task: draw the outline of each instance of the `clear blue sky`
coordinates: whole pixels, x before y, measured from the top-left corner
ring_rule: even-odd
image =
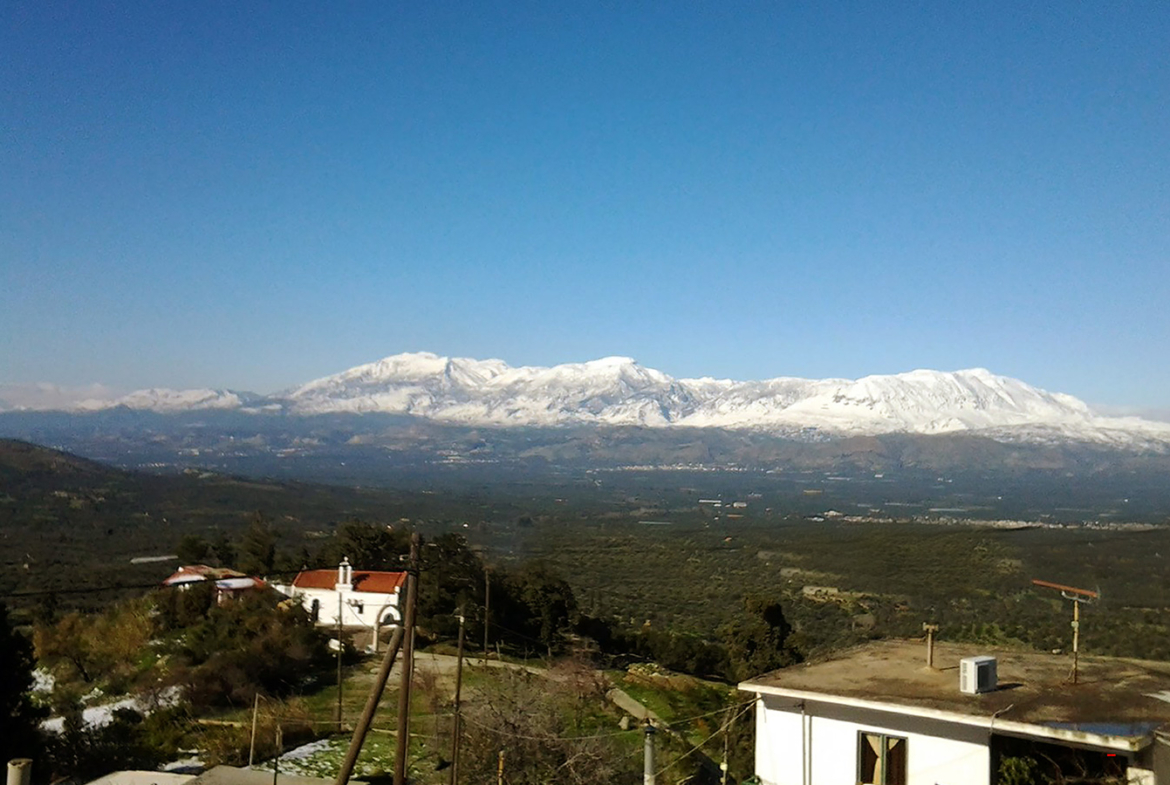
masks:
[[[401,351],[418,350],[543,365],[623,353],[676,376],[844,376],[980,366],[1105,405],[1166,406],[1170,395],[1170,3],[520,3],[53,3],[8,0],[0,12],[0,382],[106,383],[120,388],[222,386],[266,392]]]

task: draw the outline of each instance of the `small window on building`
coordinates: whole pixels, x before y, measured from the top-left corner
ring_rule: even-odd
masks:
[[[859,734],[858,781],[859,785],[906,785],[907,777],[907,739],[880,734],[863,732]]]

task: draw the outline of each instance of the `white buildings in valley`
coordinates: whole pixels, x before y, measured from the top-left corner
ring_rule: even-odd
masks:
[[[399,599],[406,577],[406,572],[393,572],[354,570],[346,558],[336,569],[302,570],[289,585],[273,584],[275,589],[289,597],[299,599],[318,625],[336,627],[340,616],[342,627],[376,629],[396,625],[400,623]]]
[[[1134,785],[1170,785],[1170,663],[1081,657],[1077,684],[1072,684],[1070,657],[1028,651],[993,652],[996,661],[970,657],[990,653],[985,648],[936,643],[933,668],[926,667],[924,643],[885,640],[843,652],[825,661],[788,668],[741,683],[739,689],[756,695],[756,774],[765,785],[984,785],[1006,781],[1031,782],[1130,783]],[[964,659],[989,679],[986,683],[968,681],[966,693],[960,689],[960,661]]]

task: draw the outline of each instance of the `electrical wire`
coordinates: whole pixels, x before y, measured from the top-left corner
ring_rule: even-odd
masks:
[[[465,722],[491,732],[496,735],[505,736],[512,738],[534,741],[548,741],[548,737],[531,736],[503,730],[496,726],[491,726],[473,719],[465,714],[461,718],[461,722]],[[629,729],[596,734],[556,737],[562,741],[576,741],[615,737],[639,731],[638,727]]]
[[[718,714],[724,714],[730,709],[741,707],[739,711],[724,726],[700,743],[700,747],[725,730],[729,725],[741,716],[755,704],[755,699],[739,704],[735,704],[711,712],[684,718],[677,718],[663,724],[667,727],[686,724]],[[521,739],[536,741],[545,741],[548,737],[537,737],[503,731],[496,727],[479,722],[464,715],[462,720],[499,735],[503,735]],[[641,727],[634,727],[629,729],[589,735],[562,737],[566,740],[582,740],[613,737],[627,734],[641,732]]]
[[[755,705],[755,699],[746,704],[744,708],[725,722],[719,729],[711,734],[689,750],[676,758],[670,763],[660,769],[656,772],[656,776],[664,774],[670,768],[699,750],[706,744],[719,735],[728,731],[733,723]]]

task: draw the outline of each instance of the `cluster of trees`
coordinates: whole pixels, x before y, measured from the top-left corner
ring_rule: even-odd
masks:
[[[211,582],[161,591],[112,605],[98,614],[50,613],[36,624],[31,642],[0,617],[0,737],[13,755],[33,753],[48,763],[48,775],[82,778],[124,766],[151,768],[181,747],[185,711],[247,705],[256,694],[278,697],[305,693],[316,681],[331,678],[333,660],[325,640],[299,605],[271,593],[254,593],[220,604]],[[558,655],[573,650],[593,651],[614,664],[650,659],[676,671],[735,680],[797,661],[789,625],[777,600],[750,596],[737,616],[706,638],[646,626],[638,627],[582,614],[571,586],[545,564],[532,563],[514,567],[489,566],[460,534],[445,534],[426,541],[421,551],[418,634],[420,643],[453,639],[457,631],[457,610],[464,609],[471,642],[487,633],[492,643],[518,654]],[[187,536],[179,546],[184,561],[219,564],[259,574],[337,563],[343,556],[364,569],[403,570],[409,549],[410,532],[357,521],[345,522],[315,553],[282,551],[273,524],[258,514],[241,539],[209,541]],[[533,771],[558,772],[564,781],[595,782],[598,776],[622,779],[630,773],[606,768],[611,751],[603,744],[563,745],[565,714],[541,698],[539,684],[511,682],[484,709],[480,731],[470,731],[471,744],[491,745],[492,710],[507,714],[508,700],[529,706],[527,725],[510,729],[516,734],[544,740],[532,750]],[[80,696],[96,691],[164,695],[177,687],[186,699],[180,710],[162,699],[148,717],[126,708],[100,729],[84,725]],[[39,737],[36,723],[49,712],[29,700],[34,649],[38,661],[57,679],[51,709],[65,720],[61,734]],[[579,695],[578,707],[595,700],[596,684]]]
[[[249,593],[222,604],[215,602],[214,586],[206,585],[179,592],[166,592],[159,596],[159,631],[170,644],[167,648],[174,656],[170,682],[182,685],[185,696],[195,707],[248,705],[257,693],[278,698],[303,691],[328,673],[332,659],[327,648],[325,638],[298,604],[281,601],[271,593]]]
[[[598,643],[602,652],[619,659],[633,657],[655,662],[674,671],[734,682],[801,661],[802,654],[793,644],[792,629],[778,600],[768,596],[750,595],[744,599],[741,611],[719,628],[713,638],[705,638],[691,633],[679,632],[648,626],[633,628],[601,619],[582,617],[579,626],[580,632]]]
[[[51,782],[66,777],[76,781],[88,781],[118,769],[153,770],[177,753],[184,723],[181,709],[160,709],[146,716],[130,708],[117,709],[108,723],[98,726],[91,726],[84,723],[81,704],[75,701],[65,706],[58,702],[57,710],[63,718],[63,727],[60,733],[43,735],[43,758],[36,760],[41,770],[49,773]]]
[[[52,672],[58,694],[72,690],[82,695],[97,688],[108,694],[164,690],[176,686],[197,706],[229,706],[249,703],[257,692],[280,697],[302,689],[317,676],[327,672],[331,659],[323,636],[300,606],[271,593],[248,593],[229,602],[218,603],[214,584],[206,582],[179,589],[162,589],[148,596],[116,603],[100,613],[84,615],[74,611],[36,625],[33,636],[38,661]]]
[[[28,639],[0,623],[0,638],[9,637],[14,645],[0,644],[0,657],[14,658],[12,663],[0,662],[4,677],[13,680],[11,692],[25,697],[0,718],[20,726],[21,732],[5,733],[2,738],[24,746],[22,754],[36,757],[44,775],[86,780],[116,768],[153,768],[178,752],[187,731],[189,714],[213,708],[248,705],[257,693],[276,698],[302,692],[330,673],[333,660],[323,637],[300,606],[271,593],[251,593],[220,604],[211,582],[180,589],[162,589],[147,596],[118,603],[97,614],[69,613],[37,623],[32,636],[37,660],[55,678],[49,702],[52,712],[63,719],[63,729],[57,734],[37,734],[36,721],[48,711],[33,712],[27,696],[33,660]],[[129,693],[139,696],[139,703],[153,704],[147,713],[129,707],[115,711],[111,721],[99,727],[85,724],[81,696],[95,693],[114,695]]]
[[[626,660],[630,658],[652,660],[677,671],[735,681],[793,663],[801,657],[793,646],[792,629],[777,598],[753,594],[713,636],[704,637],[648,627],[635,628],[610,619],[591,617],[581,613],[574,591],[567,581],[541,561],[510,567],[488,567],[463,536],[449,532],[425,542],[421,553],[418,627],[424,640],[450,639],[457,633],[457,608],[464,608],[472,640],[480,640],[486,623],[491,642],[519,653],[556,655],[591,638],[603,654]],[[409,546],[409,533],[352,520],[338,527],[336,537],[323,548],[315,563],[334,563],[343,556],[366,569],[401,569]]]

